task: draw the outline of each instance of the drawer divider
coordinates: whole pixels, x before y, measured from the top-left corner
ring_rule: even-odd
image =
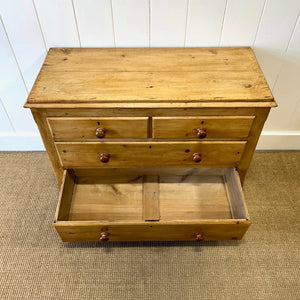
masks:
[[[160,217],[159,194],[158,196],[159,191],[158,186],[159,176],[158,176],[147,175],[143,176],[143,208],[144,220],[147,221],[160,221]]]

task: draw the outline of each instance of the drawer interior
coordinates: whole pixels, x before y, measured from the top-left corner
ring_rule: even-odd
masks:
[[[56,217],[56,221],[88,221],[111,222],[125,222],[132,221],[143,222],[152,221],[161,222],[195,220],[205,220],[248,219],[242,191],[237,173],[233,168],[209,169],[173,168],[158,168],[156,169],[137,169],[75,170],[66,170]]]

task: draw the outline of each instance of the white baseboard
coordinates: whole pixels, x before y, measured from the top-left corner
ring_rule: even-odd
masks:
[[[0,151],[45,151],[45,149],[41,138],[39,134],[40,133],[26,134],[28,133],[20,134],[1,134],[0,132]]]
[[[260,138],[257,146],[257,150],[300,150],[300,132],[263,132]],[[25,134],[0,134],[0,151],[44,151],[45,149],[40,136],[39,133]]]
[[[300,150],[300,132],[281,132],[275,131],[273,132],[262,132],[256,149],[259,150]]]

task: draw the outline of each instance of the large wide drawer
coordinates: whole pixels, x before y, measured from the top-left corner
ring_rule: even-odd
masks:
[[[61,159],[62,164],[65,168],[84,167],[125,167],[166,166],[189,166],[198,167],[196,166],[234,167],[238,165],[246,144],[246,141],[206,142],[156,142],[130,142],[126,143],[112,142],[59,142],[55,143]]]
[[[57,117],[47,118],[53,138],[57,140],[78,139],[89,139],[118,138],[131,139],[148,138],[148,117],[108,117],[104,118],[100,117],[93,117],[88,118],[78,117],[79,118],[71,117],[65,118]]]
[[[87,169],[86,174],[82,171],[77,174],[75,170],[65,171],[60,197],[54,224],[57,231],[64,242],[91,241],[136,241],[159,240],[232,240],[241,239],[251,223],[249,219],[242,191],[237,173],[234,169],[196,169],[153,168],[140,170],[113,169],[92,176]]]
[[[153,117],[153,138],[158,139],[225,139],[234,138],[239,139],[248,137],[254,118],[254,116],[203,116],[199,117]]]

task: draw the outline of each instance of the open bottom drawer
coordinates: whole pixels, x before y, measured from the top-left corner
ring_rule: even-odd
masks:
[[[125,169],[93,170],[66,170],[54,223],[55,228],[64,242],[93,241],[143,241],[200,240],[232,240],[241,239],[250,225],[242,190],[237,172],[231,168],[215,169],[159,168],[157,169]]]

